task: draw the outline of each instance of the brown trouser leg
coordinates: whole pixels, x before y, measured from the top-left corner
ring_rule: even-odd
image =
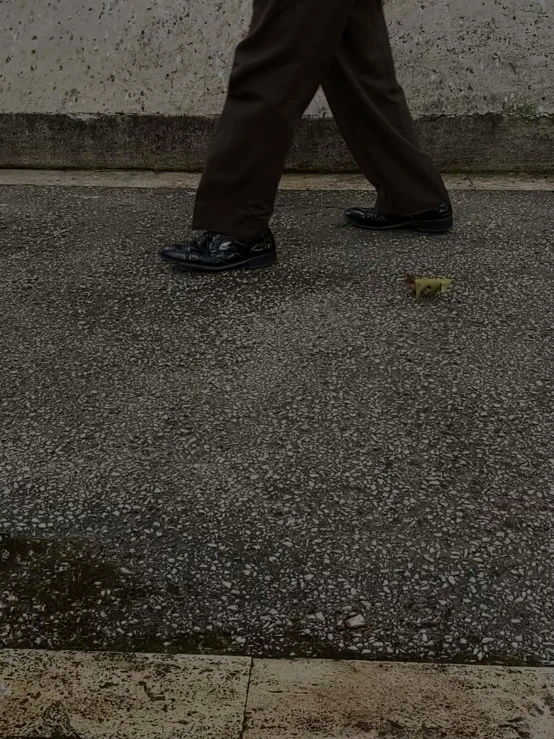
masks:
[[[428,155],[419,148],[403,92],[397,83],[381,0],[254,0],[254,13],[249,35],[238,47],[227,100],[198,191],[193,222],[193,229],[214,231],[246,239],[256,237],[266,230],[271,216],[280,179],[296,125],[321,83],[340,129],[360,168],[378,192],[379,211],[405,215],[431,208],[448,197],[440,176]]]

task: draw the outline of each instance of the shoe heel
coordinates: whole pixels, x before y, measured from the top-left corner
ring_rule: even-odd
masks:
[[[453,228],[453,217],[443,219],[419,222],[416,226],[416,231],[422,233],[436,234],[437,233],[446,233]]]
[[[271,253],[254,257],[249,258],[246,266],[250,269],[254,269],[266,267],[273,265],[277,260],[277,256],[275,252],[271,252]]]

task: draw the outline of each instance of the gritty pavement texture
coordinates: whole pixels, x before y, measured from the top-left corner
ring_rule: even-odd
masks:
[[[241,657],[220,657],[22,650],[0,650],[0,736],[87,739],[350,739],[554,739],[554,669],[427,665],[356,661],[308,660],[264,660]]]
[[[554,193],[455,192],[457,226],[445,237],[357,232],[342,225],[341,209],[368,196],[351,192],[282,192],[274,225],[280,245],[280,264],[269,270],[205,276],[174,272],[158,260],[158,247],[182,235],[192,209],[193,193],[182,190],[2,187],[0,191],[1,438],[0,448],[0,646],[320,656],[541,664],[554,663],[554,335]],[[406,273],[454,279],[446,296],[416,302],[405,285]]]

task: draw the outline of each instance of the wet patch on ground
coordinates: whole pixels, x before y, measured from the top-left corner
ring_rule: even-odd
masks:
[[[132,640],[140,641],[156,624],[155,610],[157,602],[167,597],[167,587],[140,581],[122,566],[103,563],[81,542],[16,538],[0,533],[0,587],[3,622],[0,644],[28,648],[33,647],[67,649],[133,648]],[[130,614],[139,608],[143,615],[140,621]],[[125,635],[123,626],[131,632]]]
[[[306,657],[326,659],[350,658],[352,652],[303,635],[299,617],[282,635],[281,649],[268,649],[254,640],[249,647],[236,645],[232,635],[213,628],[188,634],[170,633],[161,612],[170,609],[186,609],[187,604],[178,587],[171,583],[141,581],[122,565],[114,562],[101,563],[93,547],[82,542],[15,538],[0,533],[0,611],[4,625],[0,640],[0,648],[42,648],[62,650],[112,651],[175,654],[240,655],[264,657]],[[485,664],[536,665],[536,660],[521,661],[506,655],[490,655]],[[448,661],[461,664],[475,662],[474,653],[468,651],[449,655]],[[421,661],[420,655],[405,655],[404,661]]]

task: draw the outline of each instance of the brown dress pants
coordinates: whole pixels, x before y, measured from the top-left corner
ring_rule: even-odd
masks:
[[[381,0],[254,0],[253,20],[247,38],[238,46],[226,102],[198,191],[192,229],[213,231],[243,239],[254,238],[266,230],[272,214],[279,183],[296,125],[321,85],[346,142],[362,172],[378,191],[377,210],[386,214],[409,215],[434,207],[448,198],[443,182],[429,156],[420,149],[403,92],[397,81]]]

